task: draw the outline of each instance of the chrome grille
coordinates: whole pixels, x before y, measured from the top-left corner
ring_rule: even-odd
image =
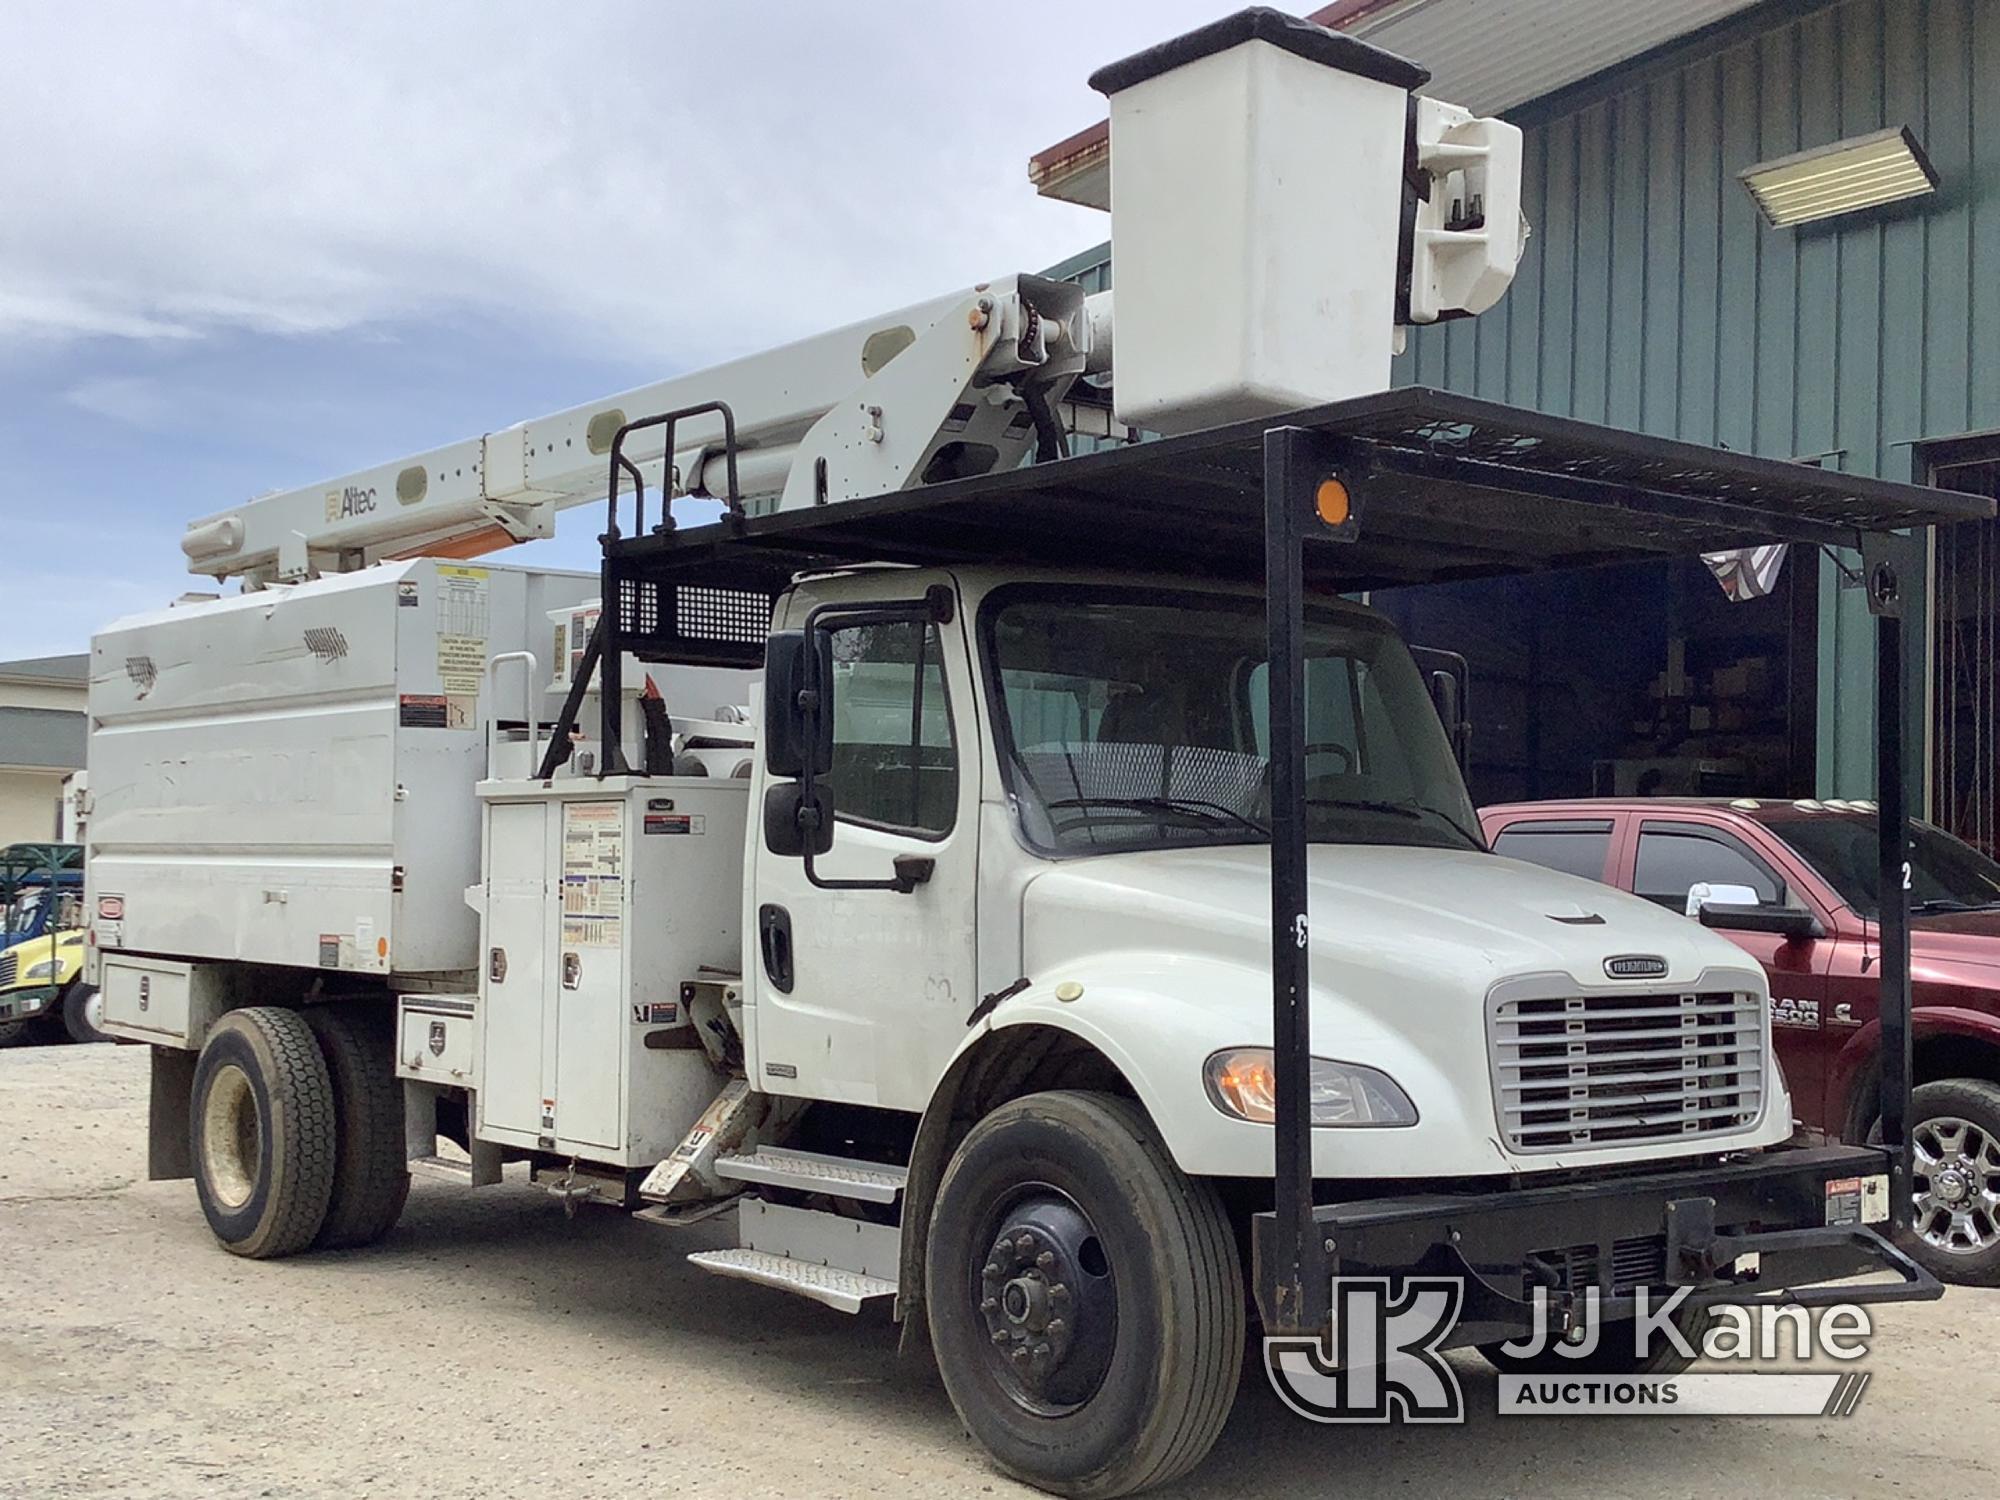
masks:
[[[1669,1140],[1734,1132],[1754,1124],[1761,1114],[1767,1029],[1763,1004],[1753,992],[1705,991],[1679,994],[1619,994],[1499,999],[1490,1009],[1489,1036],[1500,1125],[1509,1149],[1522,1153]]]
[[[8,951],[0,954],[0,988],[11,986],[17,981],[20,967],[20,957],[18,951]]]

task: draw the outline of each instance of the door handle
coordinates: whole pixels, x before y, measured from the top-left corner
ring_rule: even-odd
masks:
[[[795,983],[793,938],[790,914],[786,908],[775,904],[766,904],[760,907],[758,920],[760,952],[768,980],[777,991],[784,994],[790,994]]]

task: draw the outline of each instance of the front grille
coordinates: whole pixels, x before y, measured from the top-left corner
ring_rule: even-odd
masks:
[[[17,981],[20,967],[20,957],[17,951],[0,952],[0,988],[9,987]]]
[[[1712,991],[1680,994],[1620,994],[1498,1000],[1490,1010],[1489,1036],[1500,1125],[1510,1150],[1526,1153],[1726,1134],[1751,1125],[1761,1116],[1766,1037],[1765,1009],[1754,993]]]

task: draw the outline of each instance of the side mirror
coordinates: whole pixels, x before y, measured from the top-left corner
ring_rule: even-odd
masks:
[[[1755,906],[1759,904],[1758,893],[1753,887],[1741,884],[1697,882],[1689,887],[1684,911],[1685,915],[1698,918],[1705,906],[1712,904],[1727,906]]]
[[[1430,696],[1441,720],[1448,733],[1456,740],[1462,717],[1462,708],[1458,681],[1452,673],[1442,670],[1434,670],[1429,675],[1428,683]]]
[[[1812,912],[1802,908],[1763,906],[1756,904],[1720,903],[1711,901],[1703,904],[1698,917],[1703,926],[1717,929],[1757,932],[1781,936],[1791,940],[1812,939],[1824,936],[1824,929]]]
[[[764,686],[765,723],[762,727],[767,772],[774,777],[796,778],[805,775],[809,758],[813,775],[823,775],[831,770],[832,715],[810,712],[813,702],[804,695],[825,691],[821,684],[831,684],[831,641],[825,632],[816,632],[810,644],[805,631],[774,631],[767,640]]]
[[[833,844],[834,818],[832,803],[820,785],[815,785],[809,800],[802,782],[781,780],[768,786],[764,801],[763,814],[765,845],[772,854],[787,857],[803,857],[809,852],[816,857],[829,851]]]

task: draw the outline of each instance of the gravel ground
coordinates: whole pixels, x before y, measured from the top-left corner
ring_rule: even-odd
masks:
[[[145,1052],[134,1046],[0,1051],[0,1103],[11,1148],[0,1165],[0,1263],[10,1270],[0,1344],[0,1496],[475,1496],[482,1500],[671,1494],[751,1496],[1030,1494],[993,1473],[961,1430],[926,1361],[897,1359],[895,1327],[701,1274],[679,1258],[720,1239],[716,1228],[668,1232],[588,1209],[573,1221],[525,1180],[476,1191],[420,1179],[399,1228],[378,1248],[270,1263],[240,1262],[213,1246],[187,1182],[144,1182]],[[1465,1427],[1316,1429],[1289,1415],[1260,1382],[1247,1383],[1218,1449],[1178,1494],[1271,1497],[1399,1494],[1730,1497],[1973,1494],[1993,1490],[1997,1462],[1982,1419],[2000,1399],[1993,1349],[2000,1292],[1951,1291],[1942,1302],[1881,1310],[1866,1400],[1852,1419],[1494,1418],[1494,1376],[1476,1359],[1457,1361],[1472,1417]]]

